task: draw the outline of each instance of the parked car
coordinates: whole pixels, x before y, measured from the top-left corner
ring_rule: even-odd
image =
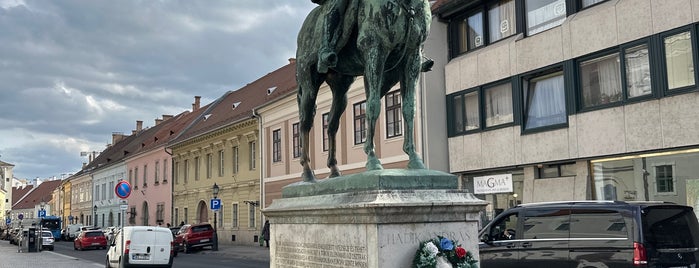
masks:
[[[190,253],[193,249],[197,248],[201,248],[209,246],[213,247],[213,229],[211,225],[207,223],[200,223],[198,224],[189,224],[182,226],[177,235],[176,241],[180,242],[179,243],[179,248],[185,253]]]
[[[111,243],[106,255],[106,267],[172,267],[174,253],[172,233],[168,228],[163,227],[141,226],[127,226],[117,232],[114,237],[115,238]]]
[[[9,240],[11,245],[12,244],[16,245],[18,242],[18,238],[19,228],[14,228],[10,231],[9,236]]]
[[[87,230],[81,232],[74,241],[74,250],[82,250],[90,248],[97,249],[106,249],[108,244],[105,236],[102,230]]]
[[[663,202],[580,201],[527,204],[519,205],[502,213],[480,231],[479,258],[481,268],[534,267],[686,267],[697,267],[699,259],[699,224],[692,207]]]
[[[52,232],[45,230],[44,229],[41,233],[42,249],[45,250],[53,251],[54,249],[54,245],[55,239],[53,236]]]
[[[75,239],[83,226],[82,224],[69,224],[65,230],[63,239],[67,241],[71,241]]]

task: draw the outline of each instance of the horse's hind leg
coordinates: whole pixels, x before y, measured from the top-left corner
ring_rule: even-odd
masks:
[[[406,130],[404,134],[404,139],[403,150],[409,156],[408,169],[424,169],[425,167],[423,162],[416,152],[414,141],[414,125],[415,103],[415,93],[417,85],[417,81],[420,70],[421,62],[421,56],[419,51],[415,51],[417,52],[406,55],[404,71],[403,69],[401,81],[402,112],[404,119],[404,123]]]
[[[326,81],[331,88],[333,93],[333,98],[328,120],[328,126],[329,148],[327,165],[330,170],[329,177],[336,177],[341,175],[337,165],[336,150],[337,146],[336,139],[336,135],[338,131],[340,119],[347,105],[347,93],[355,77],[333,74],[328,76]]]

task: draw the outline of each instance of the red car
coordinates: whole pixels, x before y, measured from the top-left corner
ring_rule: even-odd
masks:
[[[179,244],[179,249],[183,250],[184,253],[189,253],[195,248],[202,248],[208,246],[213,247],[213,233],[214,231],[211,225],[207,223],[202,223],[198,224],[189,224],[182,226],[175,238],[174,243]]]
[[[102,230],[87,230],[81,232],[74,241],[74,250],[83,250],[88,248],[99,249],[107,249],[107,240]]]

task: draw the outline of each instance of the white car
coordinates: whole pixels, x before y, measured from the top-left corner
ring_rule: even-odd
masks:
[[[49,251],[53,251],[54,249],[54,244],[55,238],[54,238],[52,233],[49,231],[44,230],[41,233],[42,249],[48,249]]]
[[[148,267],[172,267],[174,254],[173,241],[173,237],[170,229],[162,227],[144,226],[128,226],[114,233],[114,239],[110,242],[106,257],[106,267],[137,267],[141,266]]]

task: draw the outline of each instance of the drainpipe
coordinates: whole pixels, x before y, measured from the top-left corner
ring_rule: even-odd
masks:
[[[262,117],[257,113],[255,107],[252,110],[252,118],[257,119],[258,123],[259,136],[260,138],[259,142],[260,151],[259,149],[260,155],[260,193],[259,197],[261,202],[259,202],[261,211],[265,207],[264,196],[264,178],[266,174],[265,170],[266,166],[264,164],[264,155],[265,155],[263,146],[264,142],[261,139],[263,138]],[[260,221],[263,222],[265,221]]]

